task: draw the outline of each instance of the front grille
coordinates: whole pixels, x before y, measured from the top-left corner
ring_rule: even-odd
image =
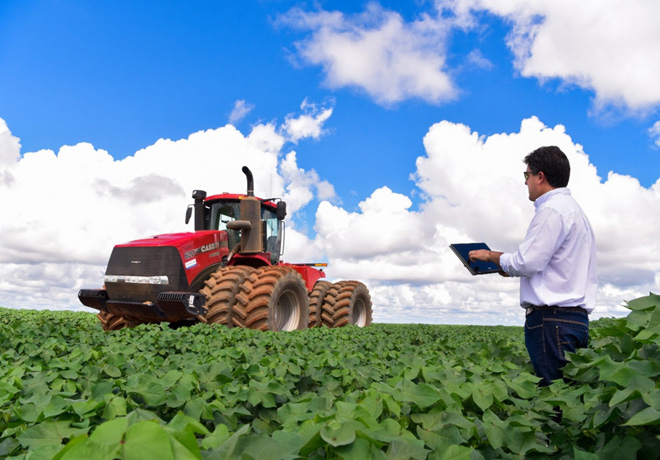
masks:
[[[173,247],[114,247],[109,261],[105,276],[106,288],[109,298],[115,300],[133,302],[156,302],[158,293],[168,291],[186,291],[188,287],[187,279],[180,255],[177,249]]]

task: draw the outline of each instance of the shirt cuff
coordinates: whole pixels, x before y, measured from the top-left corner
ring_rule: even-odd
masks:
[[[513,254],[508,253],[504,253],[500,255],[500,266],[505,273],[510,274],[509,272],[511,267],[511,260],[513,256]]]

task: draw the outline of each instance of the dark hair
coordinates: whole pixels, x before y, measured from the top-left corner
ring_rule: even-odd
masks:
[[[533,174],[537,174],[542,170],[549,185],[555,188],[566,187],[569,181],[570,175],[570,166],[567,156],[556,146],[545,146],[537,149],[530,153],[524,158],[524,162],[528,165]]]

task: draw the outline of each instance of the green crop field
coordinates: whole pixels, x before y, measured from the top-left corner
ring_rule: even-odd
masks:
[[[571,356],[565,373],[574,380],[539,389],[524,347],[522,327],[496,327],[376,324],[367,328],[314,329],[275,333],[201,325],[173,330],[164,325],[146,325],[104,334],[94,314],[0,309],[0,458],[31,459],[268,459],[323,458],[364,459],[617,458],[658,458],[660,454],[660,297],[653,295],[629,302],[631,313],[624,319],[603,319],[592,323],[592,346]]]

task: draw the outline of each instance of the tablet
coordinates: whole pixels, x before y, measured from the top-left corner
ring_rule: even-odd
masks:
[[[457,256],[472,275],[476,275],[492,273],[498,273],[501,269],[497,264],[489,262],[478,261],[470,262],[469,259],[469,251],[481,249],[490,250],[490,248],[484,243],[479,243],[450,244],[450,247]]]

